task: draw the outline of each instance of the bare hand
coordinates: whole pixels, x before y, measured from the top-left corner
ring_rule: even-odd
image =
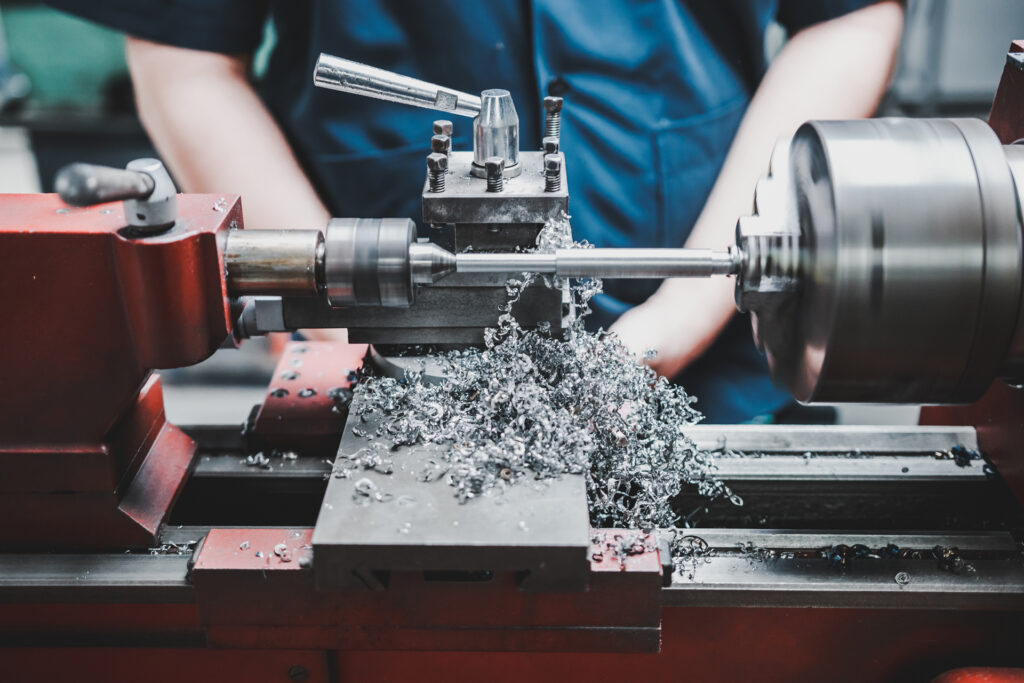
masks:
[[[674,377],[704,352],[711,344],[734,313],[732,282],[725,277],[705,280],[669,280],[647,301],[624,314],[611,328],[630,351],[642,360],[649,349],[657,354],[646,361],[660,376]]]

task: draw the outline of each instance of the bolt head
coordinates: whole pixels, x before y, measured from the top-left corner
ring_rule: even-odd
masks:
[[[296,665],[291,667],[290,667],[287,673],[288,678],[296,683],[302,683],[309,680],[309,670],[304,666]]]
[[[431,139],[431,152],[438,153],[447,154],[450,149],[451,141],[449,136],[445,134],[436,134]]]
[[[505,161],[502,157],[490,157],[486,159],[484,165],[486,172],[488,178],[495,178],[503,174],[505,165]]]
[[[560,154],[546,154],[544,157],[544,167],[546,172],[553,173],[557,173],[561,171],[562,165],[562,158]]]
[[[549,113],[557,113],[562,110],[563,102],[563,97],[546,96],[543,101],[544,110]]]
[[[559,152],[560,142],[558,137],[544,137],[542,143],[542,148],[545,154],[556,154]]]
[[[431,171],[442,172],[448,170],[448,158],[444,153],[434,152],[427,156],[427,168]]]
[[[433,122],[433,133],[436,135],[446,135],[451,137],[453,129],[453,123],[449,120],[437,120]]]

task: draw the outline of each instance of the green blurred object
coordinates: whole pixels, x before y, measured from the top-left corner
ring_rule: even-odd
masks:
[[[32,84],[32,106],[43,108],[75,108],[81,110],[97,110],[105,106],[106,89],[117,80],[127,78],[123,34],[42,5],[0,2],[0,7],[12,63],[27,74]],[[267,21],[263,43],[253,57],[253,71],[257,78],[265,71],[271,50],[276,42],[276,35],[272,23]]]
[[[104,90],[111,81],[127,73],[122,34],[44,6],[0,3],[11,61],[27,74],[32,84],[32,105],[40,107],[72,107],[78,109],[99,109],[103,104]]]

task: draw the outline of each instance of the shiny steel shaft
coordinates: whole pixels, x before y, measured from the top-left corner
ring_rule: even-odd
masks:
[[[481,97],[446,88],[417,79],[397,74],[360,63],[321,53],[314,70],[314,84],[320,87],[431,109],[472,117],[481,113]]]
[[[506,254],[466,253],[456,255],[456,272],[481,273],[531,272],[569,277],[587,277],[620,279],[683,277],[703,277],[715,275],[728,275],[737,272],[739,265],[738,254],[732,250],[629,248],[625,249],[606,248],[602,249],[562,249],[550,254]]]

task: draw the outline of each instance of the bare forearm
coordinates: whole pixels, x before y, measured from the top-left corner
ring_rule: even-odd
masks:
[[[126,39],[126,51],[141,118],[151,138],[170,167],[183,192],[235,193],[242,196],[245,223],[247,228],[323,228],[329,215],[298,163],[283,134],[248,81],[246,58],[182,49],[131,38]]]
[[[708,200],[685,246],[722,249],[733,242],[737,217],[750,213],[755,185],[765,170],[774,142],[793,133],[800,124],[809,119],[861,118],[872,114],[884,92],[894,62],[902,23],[902,10],[896,2],[885,2],[810,28],[793,37],[774,60],[748,108]],[[704,280],[668,279],[646,303],[626,314],[614,328],[631,348],[638,352],[646,344],[660,352],[653,364],[662,374],[673,375],[698,357],[713,342],[734,313],[733,284],[729,278],[712,278]]]
[[[756,182],[765,171],[772,147],[779,138],[791,136],[802,122],[813,119],[863,118],[873,114],[886,88],[894,62],[902,21],[902,9],[894,2],[885,2],[810,28],[794,36],[776,57],[751,102],[710,196],[686,244],[693,247],[721,247],[731,243],[736,218],[749,212]]]

